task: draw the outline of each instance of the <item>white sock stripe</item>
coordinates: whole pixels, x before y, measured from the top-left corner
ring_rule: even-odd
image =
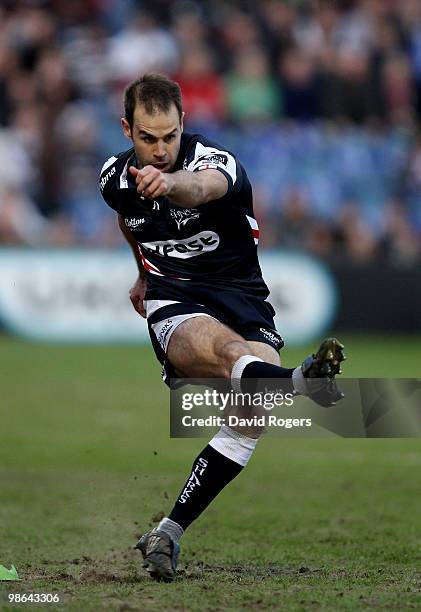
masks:
[[[224,456],[244,467],[246,466],[256,446],[258,440],[243,435],[226,426],[222,426],[219,431],[209,443],[211,447]]]
[[[219,431],[216,435],[220,437],[231,438],[235,440],[241,441],[245,444],[249,443],[253,443],[253,449],[255,446],[258,439],[250,438],[238,432],[226,425],[223,425]]]
[[[257,356],[249,355],[242,356],[234,363],[231,374],[231,381],[234,391],[240,393],[241,391],[241,387],[240,380],[243,374],[245,367],[249,364],[256,361],[260,362],[264,361]]]

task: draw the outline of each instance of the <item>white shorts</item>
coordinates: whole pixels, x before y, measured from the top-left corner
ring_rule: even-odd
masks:
[[[216,319],[207,313],[201,312],[193,312],[195,313],[181,314],[169,317],[151,324],[150,325],[151,330],[153,331],[160,346],[166,354],[168,345],[173,333],[180,324],[189,319],[201,316]],[[144,300],[144,306],[146,310],[147,318],[151,316],[159,309],[163,307],[181,303],[181,302],[166,300]]]

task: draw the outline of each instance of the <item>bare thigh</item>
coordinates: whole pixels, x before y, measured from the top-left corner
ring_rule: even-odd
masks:
[[[243,355],[255,355],[268,362],[279,365],[279,356],[275,349],[264,343],[244,340],[241,336],[222,323],[212,318],[204,316],[199,316],[187,320],[180,324],[173,333],[168,346],[167,355],[169,360],[179,376],[198,378],[215,377],[226,378],[230,377],[233,364]]]

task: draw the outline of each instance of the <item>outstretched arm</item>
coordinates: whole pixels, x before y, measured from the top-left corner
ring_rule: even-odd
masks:
[[[178,206],[188,208],[193,208],[201,204],[224,197],[228,190],[228,181],[222,173],[212,169],[195,172],[181,170],[174,173],[164,173],[152,166],[146,166],[140,170],[134,167],[129,168],[130,173],[135,177],[138,193],[150,199],[155,199],[161,196],[165,196]]]

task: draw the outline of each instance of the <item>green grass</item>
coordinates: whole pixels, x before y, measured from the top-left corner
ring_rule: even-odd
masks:
[[[60,610],[235,610],[244,609],[322,610],[421,609],[421,510],[419,499],[421,448],[420,440],[291,439],[263,438],[246,471],[220,496],[184,537],[179,578],[171,585],[152,583],[141,571],[138,557],[130,547],[160,511],[167,512],[204,440],[169,440],[169,404],[167,390],[159,381],[160,370],[148,347],[69,347],[33,345],[0,336],[0,563],[17,566],[22,582],[0,584],[0,591],[35,592],[59,591],[64,602]],[[347,337],[346,376],[420,377],[421,338],[375,338]],[[285,364],[293,366],[308,350],[285,350]]]

